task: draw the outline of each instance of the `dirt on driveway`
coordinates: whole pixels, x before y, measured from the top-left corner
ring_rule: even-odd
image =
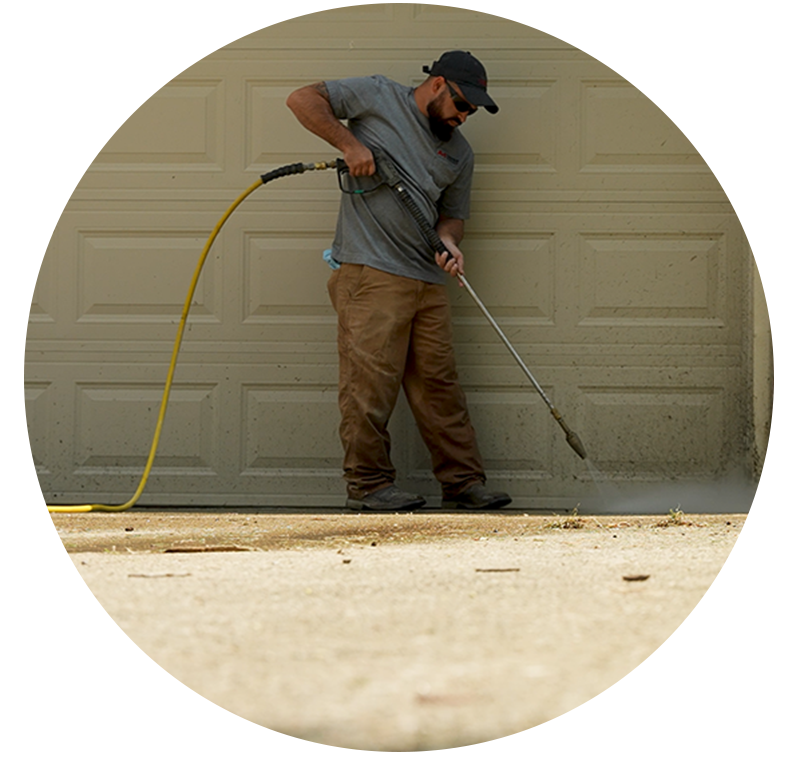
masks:
[[[668,638],[694,608],[721,569],[745,521],[745,515],[549,516],[516,512],[369,514],[330,512],[168,512],[140,509],[121,513],[53,514],[53,522],[79,573],[110,615],[139,647],[176,678],[217,705],[268,728],[322,744],[379,751],[408,751],[449,748],[491,740],[534,727],[588,701],[633,670]]]

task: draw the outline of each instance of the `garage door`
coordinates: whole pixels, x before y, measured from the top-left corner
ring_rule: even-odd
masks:
[[[45,499],[51,503],[124,502],[136,487],[149,449],[178,318],[198,254],[224,209],[263,172],[290,162],[332,159],[333,150],[298,126],[283,103],[290,90],[321,79],[382,73],[411,86],[423,81],[422,68],[446,49],[467,48],[485,62],[500,115],[479,114],[462,128],[477,153],[473,213],[464,243],[469,279],[556,405],[583,440],[594,466],[620,489],[670,480],[707,480],[749,469],[753,432],[751,340],[753,263],[745,237],[726,196],[693,146],[657,107],[613,71],[569,45],[524,26],[482,14],[434,6],[399,4],[359,6],[309,16],[256,32],[198,62],[143,104],[97,156],[64,211],[45,257],[32,304],[28,343],[26,390],[31,445]],[[274,181],[251,196],[227,222],[203,271],[187,330],[158,457],[141,504],[341,506],[343,497],[337,429],[335,319],[326,294],[327,269],[320,257],[332,238],[339,195],[333,171]],[[571,507],[594,490],[591,472],[564,442],[563,434],[469,298],[452,286],[460,369],[492,484],[507,489],[520,507]],[[434,496],[438,489],[408,409],[402,403],[393,421],[394,456],[404,485]]]

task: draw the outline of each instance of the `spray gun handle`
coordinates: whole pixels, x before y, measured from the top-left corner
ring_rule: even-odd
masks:
[[[337,177],[341,191],[347,194],[364,194],[385,185],[391,189],[415,221],[430,246],[435,252],[444,255],[448,261],[452,255],[411,196],[405,186],[402,177],[393,162],[379,146],[371,148],[374,157],[377,175],[381,180],[378,185],[368,189],[359,188],[351,189],[347,186],[349,178],[349,168],[342,158],[336,159]]]
[[[366,187],[360,185],[358,179],[350,175],[349,167],[343,159],[339,158],[336,160],[337,178],[340,190],[345,194],[356,195],[363,195],[374,191],[384,184],[380,179],[380,175],[376,173],[374,176],[365,177],[369,184]],[[370,186],[368,179],[379,179]]]
[[[340,158],[336,158],[336,164],[337,178],[340,190],[344,193],[349,194],[359,194],[363,193],[363,190],[359,191],[358,189],[353,190],[348,188],[347,183],[349,186],[349,168],[344,160]]]
[[[443,254],[448,259],[453,257],[419,207],[414,201],[404,184],[403,180],[398,170],[389,156],[380,147],[373,147],[372,151],[375,159],[376,169],[383,181],[396,195],[415,221],[429,245],[436,253]]]
[[[391,187],[395,187],[401,183],[401,178],[393,163],[380,147],[372,147],[370,150],[373,156],[377,176],[382,179],[381,184],[386,184]],[[341,158],[337,158],[336,163],[336,167],[340,185],[345,192],[353,194],[361,194],[368,190],[356,191],[343,189],[343,176],[349,176],[349,168],[345,161]]]

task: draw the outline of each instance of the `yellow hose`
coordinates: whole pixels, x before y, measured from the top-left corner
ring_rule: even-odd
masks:
[[[91,504],[79,505],[48,505],[48,511],[52,513],[75,513],[95,511],[115,512],[127,510],[137,502],[143,492],[153,464],[157,449],[165,416],[174,373],[183,336],[185,325],[198,281],[204,264],[213,243],[225,222],[244,199],[263,184],[263,180],[259,180],[240,195],[220,219],[209,236],[197,264],[182,311],[162,399],[156,427],[145,469],[134,495],[126,503],[119,505]]]

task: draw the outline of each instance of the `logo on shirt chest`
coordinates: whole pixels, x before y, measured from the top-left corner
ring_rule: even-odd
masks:
[[[438,149],[436,154],[448,161],[452,166],[456,166],[460,163],[459,159],[450,155],[442,149]]]

